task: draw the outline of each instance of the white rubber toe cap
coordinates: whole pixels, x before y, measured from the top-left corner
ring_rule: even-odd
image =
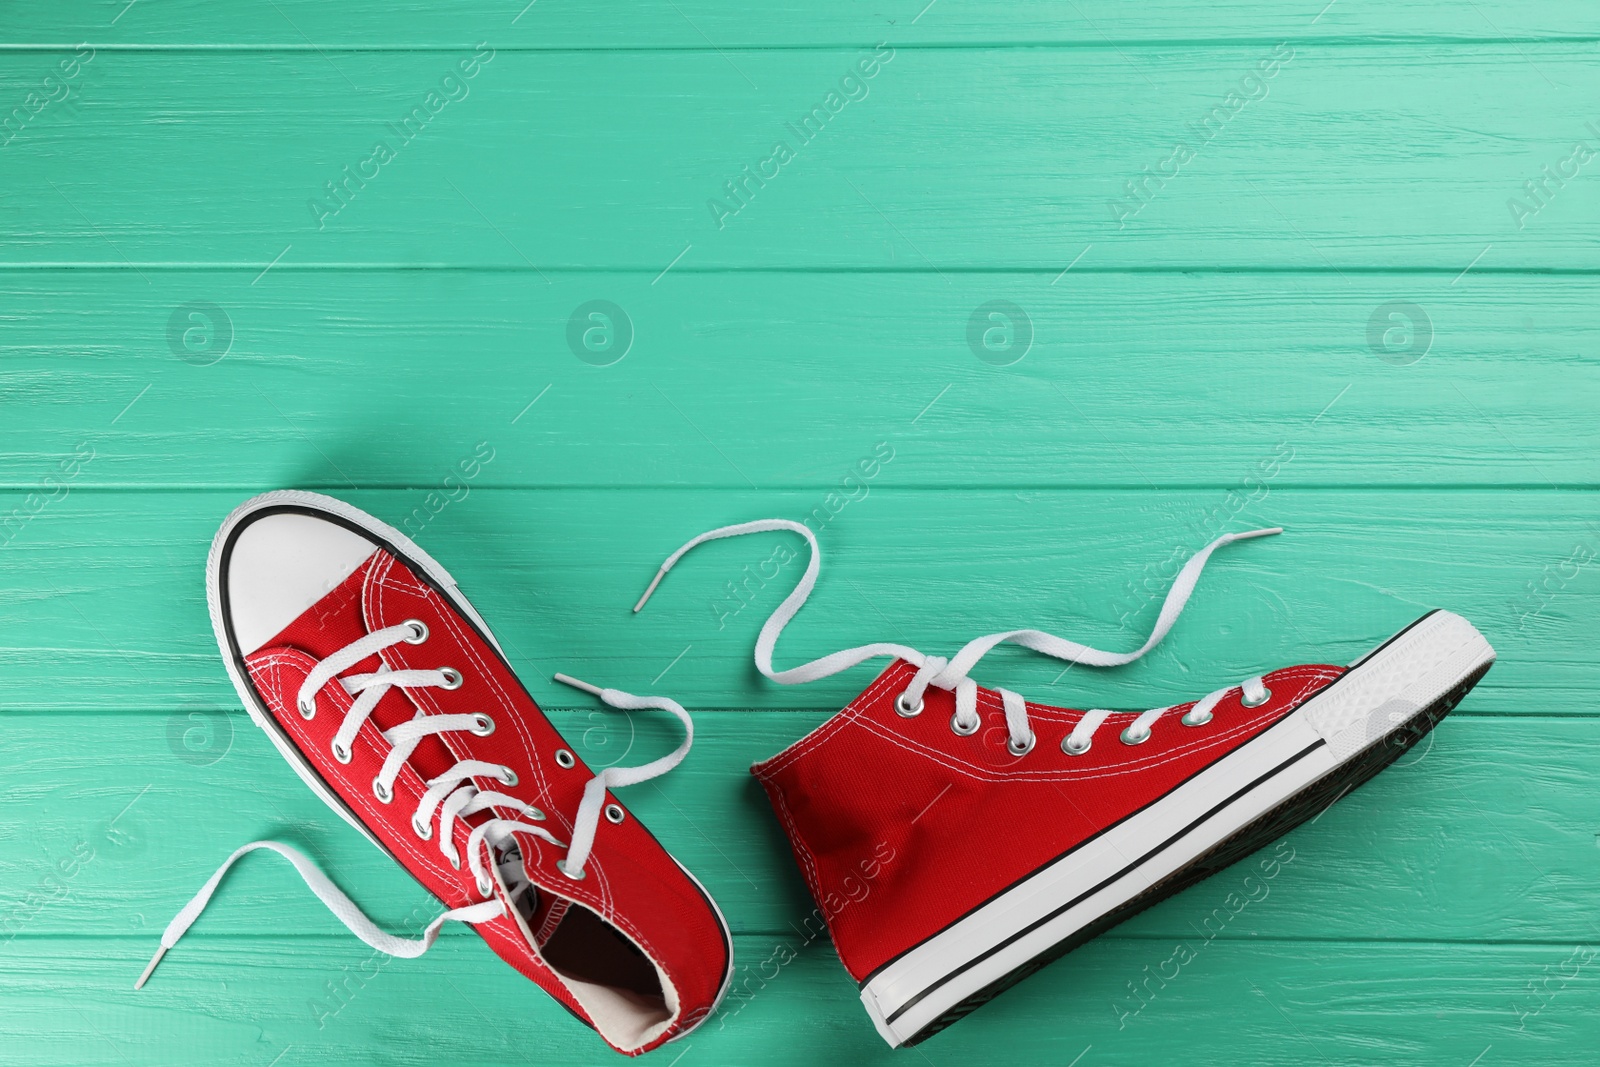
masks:
[[[254,652],[347,578],[379,547],[376,543],[341,525],[304,513],[276,512],[250,521],[237,536],[222,580],[226,582],[231,626],[241,655]]]

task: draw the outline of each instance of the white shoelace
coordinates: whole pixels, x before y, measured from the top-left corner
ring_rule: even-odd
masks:
[[[1124,654],[1104,651],[1033,629],[1012,630],[976,638],[949,658],[930,656],[898,643],[880,642],[842,650],[784,671],[774,671],[772,657],[779,635],[812,593],[820,568],[820,547],[813,532],[802,523],[785,519],[765,519],[717,528],[692,538],[666,559],[633,610],[641,610],[669,570],[690,550],[711,540],[770,531],[790,531],[804,536],[810,548],[809,562],[800,581],[762,626],[755,645],[754,662],[763,675],[780,684],[798,684],[824,678],[876,657],[897,657],[919,668],[895,704],[898,714],[911,718],[923,711],[923,697],[929,685],[955,693],[956,710],[951,722],[952,731],[964,736],[975,733],[982,723],[977,712],[977,684],[968,676],[980,659],[996,646],[1008,641],[1070,663],[1101,667],[1119,666],[1136,661],[1157,645],[1175,624],[1213,551],[1233,542],[1282,533],[1281,527],[1221,535],[1190,558],[1181,569],[1163,603],[1153,631],[1138,649]],[[1006,689],[995,689],[1002,699],[1010,751],[1019,757],[1031,750],[1035,742],[1023,697]],[[1090,710],[1061,746],[1070,756],[1087,752],[1094,732],[1112,711]],[[1216,704],[1235,687],[1230,686],[1207,695],[1182,717],[1185,725],[1200,725],[1209,720]],[[1123,733],[1124,742],[1136,745],[1149,738],[1151,725],[1171,707],[1145,711]],[[1256,706],[1270,696],[1258,676],[1243,683],[1246,705]]]
[[[273,841],[254,841],[234,851],[168,925],[155,954],[134,987],[141,989],[167,950],[172,948],[202,913],[227,871],[245,854],[265,848],[287,858],[311,890],[348,929],[369,946],[388,955],[413,958],[429,950],[444,922],[482,923],[505,915],[505,905],[494,897],[494,879],[483,863],[496,850],[514,849],[513,832],[523,832],[568,850],[555,867],[570,880],[581,881],[595,840],[607,790],[635,784],[666,774],[683,760],[693,743],[693,721],[685,709],[670,698],[638,695],[593,685],[557,672],[555,680],[593,694],[610,706],[623,710],[657,709],[671,712],[685,725],[685,740],[671,753],[638,767],[608,767],[587,781],[574,822],[571,844],[564,845],[545,828],[520,819],[491,818],[472,828],[466,844],[467,861],[484,902],[449,910],[432,921],[417,941],[396,937],[381,930],[311,860],[292,847]],[[412,830],[422,841],[433,839],[436,814],[440,852],[459,871],[462,860],[454,841],[455,822],[496,807],[510,808],[534,822],[546,820],[544,812],[507,794],[477,787],[474,778],[490,778],[509,788],[518,782],[512,768],[467,758],[430,780],[411,819]],[[335,759],[348,764],[352,742],[384,693],[394,687],[458,688],[463,680],[456,670],[390,670],[385,666],[378,671],[339,679],[348,693],[356,696],[330,745]],[[418,745],[428,736],[463,731],[485,736],[494,731],[493,719],[484,714],[419,715],[382,733],[392,747],[371,787],[380,803],[392,802],[394,782]],[[428,638],[427,626],[415,619],[368,634],[316,664],[297,694],[299,714],[310,720],[317,712],[316,696],[326,684],[352,665],[403,641],[419,645]],[[510,890],[514,900],[531,888],[523,875]]]

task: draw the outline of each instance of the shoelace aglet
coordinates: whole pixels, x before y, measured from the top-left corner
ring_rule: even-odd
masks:
[[[154,955],[134,985],[136,991],[142,988],[168,949],[168,945],[162,944],[158,948]]]
[[[563,673],[557,672],[554,676],[555,681],[580,689],[599,697],[603,692],[602,688],[572,677]]]
[[[632,609],[634,613],[639,612],[654,592],[670,568],[666,566],[662,566],[657,573],[641,597]]]

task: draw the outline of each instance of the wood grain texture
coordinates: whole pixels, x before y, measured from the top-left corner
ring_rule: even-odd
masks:
[[[1439,945],[1430,943],[1206,942],[1190,935],[1193,962],[1141,1002],[1129,988],[1173,955],[1176,941],[1102,937],[921,1046],[921,1053],[891,1052],[858,1018],[857,992],[827,946],[765,936],[738,938],[735,951],[751,963],[747,994],[693,1037],[656,1055],[666,1063],[890,1064],[910,1058],[942,1067],[988,1062],[1067,1064],[1090,1048],[1082,1061],[1134,1066],[1168,1058],[1278,1067],[1287,1062],[1350,1065],[1396,1062],[1468,1063],[1489,1047],[1510,1063],[1590,1064],[1593,1056],[1583,1043],[1600,1002],[1592,977],[1594,948],[1581,944]],[[10,1033],[40,1034],[39,1053],[25,1057],[15,1042],[0,1049],[0,1063],[44,1067],[94,1062],[170,1064],[176,1042],[197,1062],[332,1063],[434,1064],[441,1060],[479,1064],[597,1064],[595,1039],[472,938],[446,938],[424,959],[377,961],[357,942],[263,937],[195,938],[169,954],[160,979],[136,994],[129,979],[144,963],[150,938],[100,940],[92,957],[78,938],[14,941],[0,977],[0,1019]]]
[[[1270,880],[1247,861],[1119,926],[1117,936],[1160,940],[1190,936],[1252,876],[1249,906],[1210,926],[1218,939],[1480,943],[1600,941],[1600,889],[1591,773],[1600,752],[1591,719],[1533,717],[1523,720],[1469,713],[1447,720],[1433,740],[1264,854],[1286,860]],[[30,771],[0,814],[0,841],[7,845],[0,877],[12,892],[0,907],[0,939],[154,936],[235,846],[263,837],[286,841],[317,857],[374,919],[397,931],[440,910],[410,878],[314,798],[245,715],[180,705],[171,711],[124,715],[54,713],[7,717],[8,752]],[[746,768],[786,747],[822,720],[821,713],[700,713],[695,751],[673,776],[621,792],[631,810],[706,884],[738,934],[811,937],[820,929],[808,895],[764,796]],[[271,931],[321,937],[329,954],[344,953],[343,928],[309,895],[288,865],[263,853],[231,874],[194,936],[230,938]],[[666,724],[588,708],[551,712],[578,752],[597,766],[640,761],[670,749],[676,740]],[[89,751],[60,752],[62,734],[97,739]],[[70,876],[53,875],[53,864],[76,857]],[[1508,778],[1507,763],[1527,769]]]
[[[223,9],[200,0],[166,0],[129,6],[126,0],[67,0],[20,9],[7,17],[8,43],[31,45],[90,42],[136,47],[268,47],[299,50],[471,47],[480,41],[532,50],[803,48],[876,43],[886,37],[907,44],[1071,44],[1098,47],[1240,39],[1295,39],[1578,40],[1600,36],[1600,21],[1591,5],[1572,0],[1478,0],[1467,13],[1424,0],[1399,0],[1381,7],[1316,0],[1288,5],[1252,0],[1225,0],[1199,9],[1180,0],[1164,0],[1132,6],[1112,0],[1077,0],[1069,5],[1042,0],[1010,0],[1003,4],[973,4],[952,0],[815,5],[786,0],[756,8],[723,0],[642,0],[623,9],[594,4],[508,3],[468,0],[443,8],[418,0],[376,3],[371,0],[333,5],[307,0],[239,4]]]
[[[1578,104],[1600,91],[1589,44],[1459,44],[1444,63],[1434,45],[1254,44],[1156,50],[1136,69],[1117,50],[899,49],[848,101],[837,85],[868,54],[857,49],[741,53],[754,89],[716,53],[494,53],[348,53],[335,67],[317,53],[96,52],[61,103],[42,109],[4,148],[12,185],[0,262],[112,265],[226,263],[252,270],[314,265],[463,265],[532,272],[561,268],[695,271],[740,268],[1062,271],[1092,245],[1077,269],[1423,269],[1450,280],[1465,270],[1591,270],[1595,200],[1581,192],[1582,160],[1567,162],[1597,117]],[[0,62],[0,99],[26,100],[63,58],[22,52]],[[1520,217],[1507,206],[1546,165],[1567,174]],[[816,106],[812,134],[790,132]],[[426,104],[407,131],[398,124]],[[770,176],[745,180],[746,165]]]
[[[1502,657],[1465,706],[1499,713],[1594,714],[1592,648],[1588,636],[1600,622],[1594,565],[1572,562],[1594,540],[1588,494],[1559,492],[1275,490],[1234,510],[1225,490],[1163,493],[1148,491],[903,492],[875,489],[828,521],[820,535],[826,558],[818,590],[779,643],[778,661],[790,664],[871,640],[897,640],[943,655],[982,634],[1029,625],[1119,650],[1140,645],[1180,562],[1222,530],[1284,525],[1284,536],[1234,545],[1214,558],[1176,629],[1146,660],[1121,669],[1063,673],[1061,662],[1013,648],[997,650],[980,667],[978,679],[1066,706],[1151,707],[1192,698],[1268,667],[1304,662],[1349,663],[1430,608],[1445,606],[1475,620]],[[767,583],[757,573],[782,545],[799,557],[798,536],[761,535],[704,546],[677,567],[642,614],[628,611],[662,559],[690,536],[713,526],[775,515],[802,518],[827,497],[800,492],[472,491],[417,530],[419,541],[452,572],[497,632],[538,698],[549,699],[555,670],[636,691],[664,685],[692,709],[838,709],[871,681],[872,665],[806,686],[778,687],[756,674],[751,657],[756,631],[801,573],[798,562]],[[0,702],[12,708],[147,709],[186,699],[233,705],[237,699],[218,663],[204,600],[203,562],[214,530],[243,492],[84,492],[43,508],[3,550],[9,565],[0,568]],[[420,490],[343,493],[356,504],[398,525],[427,497]],[[36,635],[49,635],[52,672],[40,672]]]
[[[571,3],[65,0],[6,11],[0,54],[0,469],[0,1065],[615,1063],[591,1035],[458,928],[420,961],[385,960],[344,934],[283,865],[252,857],[144,992],[130,990],[166,920],[236,844],[269,835],[304,846],[390,930],[436,911],[418,887],[306,791],[237,705],[208,631],[201,568],[215,526],[246,495],[290,485],[331,491],[404,528],[454,572],[569,739],[595,766],[649,757],[674,743],[666,723],[591,708],[548,680],[554,670],[680,699],[696,713],[697,747],[672,776],[628,790],[629,805],[713,891],[735,928],[741,969],[721,1017],[650,1061],[674,1067],[787,1063],[1367,1065],[1590,1064],[1600,1030],[1600,737],[1595,728],[1600,385],[1591,157],[1600,146],[1600,10],[1578,0],[1113,2]],[[778,648],[781,664],[879,638],[946,654],[975,635],[1026,624],[1117,649],[1138,645],[1181,558],[1222,531],[1283,524],[1286,535],[1221,552],[1168,641],[1140,665],[1092,673],[1012,650],[987,658],[977,677],[1055,704],[1142,708],[1184,699],[1277,664],[1350,661],[1430,607],[1473,619],[1500,652],[1497,666],[1425,746],[1282,841],[1277,874],[1248,886],[1238,866],[1137,916],[910,1053],[883,1048],[827,942],[806,932],[812,906],[748,767],[820,724],[871,678],[867,667],[803,688],[768,684],[749,662],[755,631],[799,573],[751,577],[790,537],[767,535],[697,549],[638,617],[626,611],[666,553],[703,528],[772,514],[812,519],[828,557],[817,593]],[[794,155],[755,183],[778,138]],[[873,77],[841,81],[877,49]]]
[[[427,485],[486,442],[493,453],[473,486],[656,486],[818,489],[839,482],[882,441],[895,450],[874,487],[1234,487],[1270,468],[1270,485],[1594,485],[1600,482],[1600,336],[1594,317],[1600,283],[1589,277],[1426,277],[1414,275],[1180,274],[691,274],[653,284],[647,275],[444,272],[286,273],[253,271],[1,271],[0,483],[32,489],[49,469],[38,456],[94,442],[96,454],[74,486],[269,485],[313,479],[336,488]],[[1011,300],[1025,317],[1033,342],[1004,367],[983,361],[968,343],[969,320],[990,300]],[[568,346],[568,320],[592,299],[614,301],[630,324],[633,345],[619,361]],[[1419,337],[1369,340],[1369,324],[1396,300],[1417,304],[1432,336],[1418,361],[1396,366]]]

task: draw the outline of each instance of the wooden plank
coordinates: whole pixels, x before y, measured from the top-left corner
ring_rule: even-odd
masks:
[[[1586,719],[1465,715],[1447,720],[1433,740],[1269,851],[1279,862],[1266,879],[1251,862],[1224,872],[1121,926],[1118,935],[1158,940],[1189,937],[1198,929],[1225,939],[1600,942],[1600,884],[1593,876],[1592,782],[1600,766],[1600,744]],[[15,783],[0,818],[0,841],[10,842],[0,872],[0,942],[23,938],[154,936],[235,846],[263,837],[284,840],[314,856],[375,919],[393,930],[436,910],[416,883],[315,799],[247,717],[180,704],[168,712],[125,715],[54,713],[4,716],[7,752],[28,773]],[[696,747],[686,762],[665,779],[623,791],[630,808],[705,883],[738,933],[825,939],[780,829],[746,768],[799,738],[823,717],[814,713],[748,714],[698,713]],[[232,874],[196,934],[221,938],[272,930],[335,937],[343,932],[282,861],[263,855]],[[580,753],[596,766],[643,761],[676,743],[671,729],[644,716],[633,722],[609,712],[574,709],[551,713]],[[65,746],[62,737],[94,740]]]
[[[222,515],[247,494],[287,485],[327,488],[409,529],[459,576],[574,744],[595,764],[644,760],[674,743],[666,723],[601,711],[548,680],[553,670],[680,698],[696,713],[697,746],[681,769],[627,792],[631,807],[712,888],[737,932],[742,969],[720,1019],[655,1058],[662,1064],[1299,1064],[1589,1063],[1599,1030],[1595,700],[1596,289],[1588,148],[1600,147],[1600,8],[1573,0],[1262,4],[1259,0],[733,5],[714,0],[594,4],[65,0],[7,11],[0,61],[0,733],[8,770],[0,842],[0,1064],[593,1063],[610,1054],[460,928],[419,961],[384,960],[344,933],[280,863],[252,857],[143,993],[129,988],[171,914],[237,843],[269,835],[303,845],[391,930],[433,913],[419,888],[311,796],[242,713],[217,661],[200,590],[203,554]],[[665,553],[699,529],[770,514],[813,517],[829,557],[817,596],[782,642],[780,663],[883,637],[946,654],[976,634],[1028,624],[1119,649],[1137,645],[1179,560],[1221,530],[1282,523],[1286,536],[1224,551],[1164,647],[1131,669],[1089,673],[1012,651],[985,661],[978,678],[1066,705],[1154,707],[1284,662],[1347,662],[1432,605],[1460,610],[1489,634],[1501,662],[1429,744],[1279,843],[1276,874],[1234,867],[1100,938],[913,1052],[888,1053],[861,1012],[747,765],[802,736],[867,683],[870,667],[805,688],[774,687],[749,666],[755,630],[798,573],[751,577],[794,537],[765,536],[697,550],[638,618],[626,611]],[[583,348],[582,304],[618,304],[632,336],[624,359]],[[782,137],[795,153],[772,177],[727,190]],[[993,300],[1020,307],[1032,342],[1014,363],[1016,325],[980,313]],[[382,138],[393,155],[330,197]],[[874,77],[840,80],[877,47]]]
[[[1268,490],[1255,501],[1241,492],[872,491],[819,524],[828,557],[818,591],[778,646],[780,665],[873,640],[900,640],[942,655],[985,633],[1032,625],[1108,648],[1138,647],[1181,560],[1224,530],[1283,525],[1285,536],[1234,546],[1215,558],[1179,626],[1145,661],[1116,671],[1062,670],[1059,662],[1016,649],[997,650],[976,676],[1046,701],[1078,706],[1153,707],[1194,696],[1269,667],[1304,662],[1350,662],[1428,609],[1444,605],[1472,619],[1499,649],[1502,660],[1472,695],[1468,708],[1509,713],[1594,714],[1591,635],[1600,623],[1595,583],[1592,494],[1555,492]],[[411,529],[471,594],[537,695],[548,700],[557,669],[629,690],[660,688],[696,709],[838,708],[866,686],[870,665],[805,687],[779,687],[756,676],[750,659],[756,630],[800,573],[794,564],[762,580],[802,546],[793,534],[762,535],[704,546],[678,567],[641,615],[628,612],[661,560],[691,535],[722,524],[776,515],[807,518],[827,494],[476,490]],[[167,708],[175,701],[235,702],[219,664],[203,599],[203,561],[215,529],[243,492],[75,492],[18,525],[0,567],[0,704],[21,708]],[[341,494],[387,520],[403,524],[427,496],[421,489]],[[0,495],[0,516],[24,508],[26,496]]]
[[[1055,275],[1081,256],[1080,270],[1262,268],[1308,271],[1423,268],[1452,279],[1465,270],[1591,269],[1595,201],[1568,187],[1593,155],[1573,154],[1596,118],[1579,104],[1600,89],[1590,45],[1506,43],[1452,47],[1259,44],[1154,49],[1135,67],[1118,50],[943,48],[887,52],[852,104],[832,92],[865,52],[764,50],[741,54],[736,71],[718,53],[346,53],[336,66],[317,53],[97,53],[77,74],[77,94],[25,121],[4,150],[13,185],[0,262],[97,264],[139,270],[158,263],[228,263],[253,273],[333,264],[472,265],[530,273],[560,268],[631,269],[674,286],[689,271],[761,267],[932,271],[1023,268]],[[62,59],[59,54],[17,53],[0,62],[0,98],[25,102]],[[1518,212],[1508,206],[1547,165],[1565,173]],[[815,133],[792,132],[816,106]]]
[[[1593,485],[1600,481],[1595,307],[1600,283],[1589,277],[1432,278],[1413,275],[1173,274],[692,274],[666,282],[624,273],[550,275],[422,271],[330,273],[1,271],[0,483],[32,489],[59,458],[91,441],[96,455],[73,482],[79,486],[261,485],[310,479],[333,486],[409,487],[443,479],[463,460],[477,470],[472,486],[574,485],[805,488],[837,483],[882,444],[893,453],[880,485],[1232,487],[1270,467],[1272,485]],[[594,352],[567,334],[575,315],[598,345],[622,343],[579,312],[595,298],[614,302],[613,321],[632,335],[631,350]],[[1032,346],[997,353],[968,338],[975,315],[1002,349],[1024,335],[989,325],[980,308],[1005,299]]]
[[[1482,1062],[1590,1064],[1598,1025],[1593,943],[1532,945],[1190,942],[1191,961],[1150,980],[1178,947],[1166,941],[1101,939],[1031,978],[911,1053],[886,1048],[862,1013],[854,987],[826,947],[755,936],[737,941],[749,991],[684,1042],[657,1054],[662,1062],[783,1064],[927,1062],[942,1067],[1030,1062],[1132,1064],[1162,1062],[1180,1048],[1188,1061],[1270,1067],[1299,1063],[1469,1062],[1493,1050]],[[237,1062],[431,1064],[446,1047],[453,1062],[484,1064],[591,1064],[606,1056],[596,1038],[473,939],[446,937],[422,960],[382,960],[357,942],[303,938],[211,938],[195,935],[170,954],[149,986],[134,994],[130,979],[143,965],[150,939],[20,939],[12,943],[0,979],[0,1026],[50,1040],[4,1046],[0,1062],[38,1067],[95,1063],[158,1064]],[[1139,1001],[1129,987],[1149,981],[1150,995]]]
[[[74,0],[47,5],[31,5],[8,18],[8,42],[34,44],[89,41],[128,46],[267,46],[280,48],[469,47],[486,38],[498,47],[610,49],[807,47],[874,43],[885,38],[906,44],[969,44],[974,42],[1061,43],[1095,46],[1240,39],[1338,40],[1347,38],[1570,39],[1600,35],[1594,7],[1571,0],[1483,0],[1469,16],[1424,0],[1402,0],[1381,6],[1311,2],[1286,5],[1250,0],[1224,0],[1201,9],[1173,0],[1131,6],[1108,0],[1084,0],[1067,6],[1042,0],[1014,0],[1002,5],[910,2],[884,5],[775,3],[756,9],[719,0],[643,0],[624,11],[599,4],[524,5],[468,0],[445,9],[417,0],[330,5],[308,0],[232,5],[225,12],[200,0],[174,0],[137,6]]]

